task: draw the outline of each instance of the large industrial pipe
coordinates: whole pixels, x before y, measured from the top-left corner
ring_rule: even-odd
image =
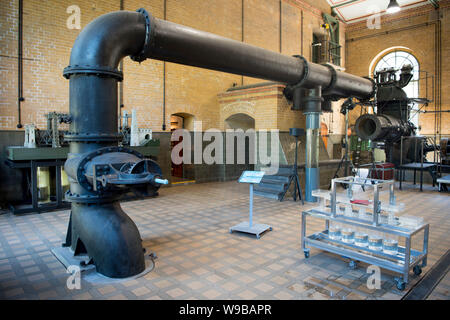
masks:
[[[254,46],[152,17],[142,8],[136,12],[122,11],[110,13],[97,18],[84,28],[76,40],[71,53],[70,64],[64,71],[64,76],[70,80],[70,112],[72,119],[70,133],[66,135],[66,140],[70,141],[70,154],[65,165],[70,178],[71,188],[67,197],[72,203],[72,215],[68,232],[67,243],[75,252],[86,251],[100,272],[111,277],[124,277],[140,273],[144,267],[140,235],[137,228],[121,209],[118,202],[119,186],[148,181],[158,188],[159,172],[154,163],[140,161],[140,155],[125,148],[116,148],[119,137],[117,130],[117,82],[122,80],[123,75],[117,68],[120,61],[127,56],[139,62],[149,58],[285,83],[296,88],[307,88],[314,92],[319,88],[323,95],[335,98],[353,96],[363,100],[373,96],[374,88],[371,80],[336,71],[334,67],[310,63],[300,56],[290,57]],[[315,122],[310,128],[317,131]],[[320,104],[320,100],[312,99]],[[311,167],[315,165],[312,159]],[[118,162],[122,164],[119,170]]]
[[[357,135],[363,140],[395,142],[399,140],[401,136],[405,136],[412,133],[412,128],[407,122],[403,122],[399,119],[392,116],[382,114],[378,115],[372,114],[365,114],[358,118],[355,124],[355,130]]]
[[[21,120],[21,103],[25,100],[23,96],[23,0],[19,0],[18,9],[18,66],[18,115],[17,128],[22,128],[23,126]]]
[[[139,12],[115,12],[104,15],[91,22],[78,37],[73,48],[70,65],[65,71],[66,75],[81,72],[80,68],[90,69],[94,66],[101,66],[104,72],[109,70],[117,73],[117,65],[124,56],[129,55],[136,61],[142,61],[149,58],[263,79],[294,85],[301,83],[302,87],[309,88],[322,86],[324,95],[331,94],[344,97],[351,96],[363,99],[371,97],[374,91],[373,84],[371,80],[334,70],[332,67],[307,62],[305,58],[287,56],[248,44],[152,17],[144,9]],[[122,37],[126,34],[127,38]]]

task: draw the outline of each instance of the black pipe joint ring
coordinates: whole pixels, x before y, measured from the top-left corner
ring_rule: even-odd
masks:
[[[302,85],[308,76],[309,69],[308,66],[308,61],[303,56],[299,55],[295,55],[292,57],[295,57],[303,61],[304,69],[304,75],[303,77],[298,83],[294,84],[289,84],[284,88],[283,93],[287,100],[292,101],[294,100],[294,95],[296,90],[299,90],[302,86]]]
[[[303,60],[304,70],[304,75],[302,79],[297,83],[293,85],[292,84],[292,89],[294,90],[298,88],[302,87],[303,84],[308,77],[309,71],[308,62],[305,57],[304,57],[300,55],[294,55],[293,57],[300,59],[302,62]]]
[[[75,65],[71,66],[70,65],[63,70],[63,75],[66,79],[70,79],[71,75],[77,75],[81,74],[88,75],[92,75],[108,77],[116,78],[119,82],[123,80],[123,73],[116,69],[104,66]]]
[[[117,192],[117,191],[113,193],[106,193],[90,195],[91,194],[82,194],[72,193],[69,189],[65,194],[65,200],[71,202],[73,202],[83,204],[94,204],[105,203],[119,200],[121,198],[122,194]]]
[[[323,95],[327,95],[327,92],[332,92],[336,84],[337,76],[337,72],[335,68],[331,65],[327,63],[321,64],[326,67],[330,70],[332,78],[329,85],[325,87],[322,89]]]
[[[154,29],[152,25],[153,20],[151,14],[147,12],[144,8],[141,8],[136,11],[144,16],[146,23],[146,33],[144,45],[142,50],[139,54],[135,55],[131,55],[130,58],[134,61],[139,62],[139,63],[145,60],[146,60],[151,48],[151,43],[152,35],[151,35]]]
[[[372,93],[372,94],[365,98],[363,101],[367,101],[376,96],[378,89],[377,83],[376,83],[374,79],[373,79],[368,76],[364,76],[363,78],[370,80],[372,83],[373,88]]]

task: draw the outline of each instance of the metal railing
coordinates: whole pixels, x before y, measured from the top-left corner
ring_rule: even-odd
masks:
[[[332,41],[328,40],[318,40],[313,42],[311,46],[313,61],[317,63],[331,63],[337,66],[341,66],[341,50],[342,46]]]

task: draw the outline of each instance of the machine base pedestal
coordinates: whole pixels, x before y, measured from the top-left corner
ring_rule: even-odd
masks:
[[[272,227],[268,225],[264,224],[253,224],[250,228],[249,222],[243,222],[239,224],[230,228],[230,234],[234,231],[252,234],[256,235],[256,238],[259,239],[261,234],[267,231],[267,230],[272,231]]]
[[[51,249],[52,254],[61,262],[66,269],[68,269],[71,266],[75,266],[79,267],[81,279],[86,281],[90,283],[103,284],[108,284],[122,282],[131,280],[139,278],[145,275],[154,269],[155,266],[154,259],[151,255],[145,255],[145,267],[144,271],[134,276],[129,277],[125,278],[111,278],[98,273],[94,264],[87,264],[90,258],[86,255],[82,255],[74,256],[73,251],[68,247],[59,247]],[[74,274],[74,270],[67,270],[67,273]]]

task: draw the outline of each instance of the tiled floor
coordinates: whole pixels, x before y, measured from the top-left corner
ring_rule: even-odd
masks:
[[[434,289],[430,295],[428,296],[427,300],[450,300],[450,273],[448,272]]]
[[[93,284],[82,280],[80,289],[69,290],[66,285],[68,275],[64,267],[52,254],[50,249],[61,244],[64,239],[70,211],[63,211],[17,216],[7,213],[0,216],[0,298],[13,299],[400,299],[405,292],[400,292],[396,289],[392,274],[383,271],[381,289],[369,290],[365,284],[368,277],[364,264],[355,270],[350,270],[346,261],[337,256],[312,249],[310,258],[306,260],[300,247],[300,211],[312,207],[308,203],[303,206],[288,199],[283,202],[257,197],[254,204],[255,221],[272,225],[274,230],[265,234],[258,241],[254,237],[228,233],[230,227],[248,218],[248,186],[232,182],[188,185],[162,189],[158,198],[122,203],[123,208],[137,224],[147,250],[157,253],[156,269],[139,279],[105,285]],[[421,216],[431,224],[429,265],[424,272],[442,256],[450,246],[450,197],[448,193],[439,193],[427,186],[422,194],[416,188],[406,185],[403,191],[397,191],[398,201],[406,204],[405,214]],[[448,275],[443,290],[436,291],[435,298],[448,299]],[[322,225],[322,221],[308,224],[309,231],[319,231]],[[407,289],[419,279],[411,274],[411,281]]]

